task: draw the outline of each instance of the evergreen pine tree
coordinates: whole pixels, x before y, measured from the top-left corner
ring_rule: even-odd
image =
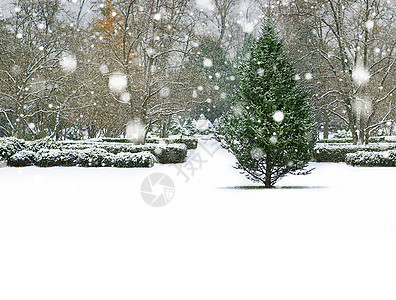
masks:
[[[244,171],[248,178],[265,184],[265,187],[272,187],[278,179],[290,172],[304,168],[312,157],[314,147],[316,139],[315,124],[311,109],[305,94],[296,84],[294,77],[294,69],[284,54],[282,47],[282,42],[278,39],[274,30],[271,26],[265,25],[262,30],[262,34],[252,47],[249,55],[240,68],[241,83],[239,92],[234,96],[232,112],[223,118],[221,126],[221,133],[224,137],[223,146],[236,156],[238,168]]]
[[[195,126],[192,118],[190,117],[188,117],[184,123],[182,130],[183,135],[190,136],[191,136],[197,133],[197,130]]]
[[[196,122],[196,127],[197,131],[201,134],[206,134],[213,133],[213,126],[211,122],[206,118],[204,114],[201,114],[199,118]]]
[[[169,122],[169,129],[168,129],[170,134],[173,135],[177,135],[182,133],[182,127],[177,116],[173,114]]]

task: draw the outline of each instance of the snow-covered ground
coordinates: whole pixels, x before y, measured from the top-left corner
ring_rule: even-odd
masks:
[[[174,165],[160,165],[147,169],[135,169],[59,167],[42,169],[36,167],[0,169],[0,299],[295,299],[395,299],[396,265],[396,168],[367,168],[351,167],[341,163],[311,163],[312,174],[304,176],[288,176],[279,181],[277,189],[262,189],[249,181],[235,169],[233,156],[220,149],[216,141],[200,141],[199,149],[190,151],[188,163]],[[143,180],[148,175],[159,172],[167,175],[174,181],[175,193],[170,203],[163,207],[151,207],[143,201],[140,189]]]

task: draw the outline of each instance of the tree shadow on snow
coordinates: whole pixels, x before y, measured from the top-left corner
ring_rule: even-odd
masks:
[[[222,187],[219,189],[226,189],[245,190],[260,190],[260,189],[264,190],[268,190],[287,189],[319,189],[328,188],[324,186],[276,186],[271,188],[267,188],[264,186],[231,186],[229,187]]]

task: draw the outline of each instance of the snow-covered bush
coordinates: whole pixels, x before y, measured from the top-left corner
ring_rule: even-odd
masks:
[[[201,114],[198,120],[196,120],[195,124],[196,130],[197,128],[198,133],[202,134],[206,134],[213,133],[213,126],[211,122],[203,115],[205,114]]]
[[[153,154],[157,158],[159,163],[179,163],[184,161],[187,155],[187,148],[185,144],[165,144],[167,143],[159,144],[153,144],[137,145],[122,143],[91,142],[69,142],[62,142],[62,148],[66,149],[70,149],[81,150],[94,148],[101,149],[113,154],[117,154],[122,152],[129,153],[138,153],[142,152],[147,151]]]
[[[123,153],[113,154],[101,149],[92,148],[81,150],[65,149],[61,150],[57,149],[43,149],[36,153],[36,165],[41,167],[64,166],[96,167],[102,167],[106,166],[115,167],[152,167],[156,161],[156,159],[154,155],[147,151],[136,153]]]
[[[350,153],[346,155],[345,161],[346,163],[354,166],[358,165],[359,166],[369,166],[367,167],[375,166],[392,167],[396,167],[396,150],[388,150],[390,151],[373,152],[359,151],[355,153]]]
[[[350,130],[347,130],[349,131],[342,129],[344,130],[336,130],[338,131],[334,134],[334,138],[344,139],[345,138],[352,138],[352,134]]]
[[[161,143],[161,142],[169,145],[170,144],[185,144],[188,150],[189,149],[196,149],[198,144],[198,140],[197,138],[187,137],[172,137],[168,138],[160,138],[162,139],[156,138],[151,138],[147,139],[147,142],[150,143],[154,143],[156,144]]]
[[[61,148],[59,144],[56,141],[48,139],[40,139],[42,140],[38,140],[25,142],[26,148],[26,150],[37,152],[42,149],[44,148],[49,149],[59,149]]]
[[[315,150],[314,159],[319,162],[344,162],[347,154],[350,153],[354,153],[360,151],[372,152],[376,152],[396,149],[396,144],[392,143],[380,144],[370,144],[362,146],[349,144],[328,144],[320,143],[322,144],[317,144]]]
[[[76,164],[77,166],[88,167],[97,167],[109,165],[109,164],[112,160],[113,155],[105,150],[96,148],[90,148],[82,150],[78,150],[78,156],[76,160]]]
[[[156,161],[156,157],[151,153],[146,151],[138,153],[128,153],[122,152],[112,156],[111,166],[118,167],[126,168],[137,167],[152,167]]]
[[[36,160],[36,156],[35,152],[27,150],[22,150],[11,156],[8,160],[8,165],[11,166],[30,166],[34,165]]]
[[[187,145],[187,149],[196,149],[198,144],[198,139],[196,138],[185,136],[180,137],[175,134],[174,137],[163,138],[153,137],[148,137],[146,140],[146,144],[150,144],[155,143],[153,144],[163,143],[170,144],[179,143]],[[100,142],[121,143],[132,144],[132,139],[120,138],[102,138],[98,139],[92,140],[92,142]],[[72,141],[68,141],[64,143],[70,143]],[[76,143],[76,142],[72,142],[72,143],[77,144]]]
[[[159,162],[164,164],[175,163],[179,163],[184,162],[185,159],[187,155],[187,149],[186,145],[182,144],[178,144],[164,145],[159,144],[154,150],[154,154],[158,159]]]
[[[24,149],[25,149],[25,142],[16,138],[10,137],[6,137],[8,138],[0,138],[0,157],[1,157],[7,160],[9,158],[18,152]]]
[[[65,166],[75,166],[79,155],[79,151],[75,150],[65,149],[61,150],[57,149],[44,149],[39,150],[36,154],[36,165],[42,167]]]

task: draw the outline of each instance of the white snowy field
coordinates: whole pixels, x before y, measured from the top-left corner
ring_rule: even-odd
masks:
[[[395,299],[396,265],[396,168],[367,168],[351,167],[341,163],[310,163],[316,169],[307,176],[288,176],[280,181],[276,189],[245,188],[255,186],[233,167],[234,158],[223,150],[213,141],[201,141],[197,150],[190,150],[188,163],[173,165],[157,165],[148,169],[85,168],[70,167],[40,168],[0,168],[0,299]],[[165,207],[151,207],[143,201],[140,191],[144,177],[157,172],[167,174],[175,184],[174,198]]]

